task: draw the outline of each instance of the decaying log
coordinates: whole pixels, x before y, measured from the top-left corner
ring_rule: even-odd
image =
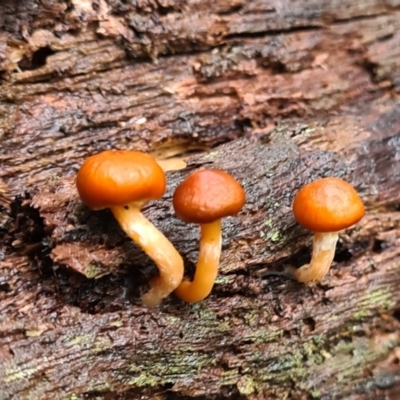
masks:
[[[280,254],[290,254],[291,249],[286,246],[293,240],[298,241],[298,230],[293,228],[295,224],[290,211],[292,193],[308,180],[328,174],[346,175],[345,163],[330,153],[315,152],[301,156],[295,146],[282,142],[278,144],[260,144],[260,141],[243,139],[217,148],[210,153],[187,160],[187,168],[167,174],[169,190],[162,200],[147,207],[144,212],[170,239],[186,259],[195,264],[199,237],[198,227],[181,223],[174,216],[172,208],[172,194],[175,187],[187,174],[200,167],[216,168],[227,171],[237,178],[247,192],[247,202],[239,217],[225,219],[223,226],[223,234],[225,238],[222,271],[242,269],[252,263],[268,262],[279,254],[279,247],[285,246]],[[49,231],[53,250],[51,255],[55,262],[61,262],[91,277],[108,273],[125,265],[146,265],[146,258],[129,241],[117,226],[109,212],[93,213],[83,208],[78,196],[73,177],[50,182],[33,197],[31,205],[36,208],[44,219],[45,228]]]
[[[184,143],[189,148],[204,148],[254,132],[257,128],[274,127],[281,117],[316,117],[361,98],[364,103],[386,88],[399,88],[400,9],[397,1],[370,0],[361,4],[355,0],[306,2],[246,0],[184,2],[151,0],[138,2],[100,1],[94,9],[88,0],[75,0],[70,8],[63,2],[48,1],[44,4],[30,7],[22,2],[5,2],[1,5],[0,26],[8,26],[5,35],[7,44],[2,61],[5,79],[0,88],[1,104],[0,137],[4,137],[1,156],[2,166],[1,176],[16,188],[46,180],[49,176],[69,173],[89,154],[109,147],[174,152]]]
[[[357,393],[363,398],[373,392],[392,387],[398,380],[396,365],[399,344],[397,314],[389,315],[399,302],[400,234],[399,194],[391,188],[399,186],[399,174],[386,179],[393,170],[400,147],[400,137],[395,132],[400,123],[400,110],[395,106],[391,111],[377,115],[375,121],[358,127],[361,137],[355,135],[342,152],[302,151],[286,140],[242,139],[222,146],[209,153],[189,159],[187,169],[169,173],[170,189],[164,200],[151,206],[145,211],[155,224],[166,230],[183,254],[194,260],[197,238],[192,226],[185,227],[173,218],[169,202],[174,185],[194,168],[205,166],[223,168],[235,174],[244,183],[250,201],[239,217],[230,219],[224,226],[224,234],[228,239],[224,247],[222,273],[210,298],[198,305],[186,305],[172,298],[166,301],[159,310],[146,309],[128,295],[129,304],[124,296],[138,275],[138,268],[145,260],[138,249],[124,247],[126,241],[108,212],[89,212],[78,201],[72,180],[66,178],[49,183],[15,212],[25,214],[24,208],[33,207],[31,218],[42,218],[45,240],[51,248],[70,245],[72,259],[75,246],[81,252],[86,248],[90,258],[97,250],[107,254],[110,246],[112,256],[103,258],[104,265],[118,267],[111,276],[89,282],[60,268],[55,277],[47,271],[40,273],[27,258],[13,256],[1,265],[6,272],[9,298],[2,301],[2,311],[10,315],[35,315],[35,320],[24,319],[22,324],[12,319],[3,323],[2,332],[10,340],[4,355],[7,364],[2,377],[7,396],[27,397],[52,391],[53,397],[77,393],[104,393],[127,392],[129,396],[152,396],[156,390],[168,399],[176,394],[192,397],[239,396],[251,398],[282,398],[291,394],[297,398],[337,394],[341,398]],[[289,207],[293,192],[306,181],[329,173],[345,177],[357,186],[368,207],[368,214],[342,241],[335,265],[326,281],[318,287],[309,287],[280,279],[261,279],[247,275],[252,264],[274,264],[289,256],[302,259],[298,252],[309,243],[309,234],[295,226]],[[373,134],[374,128],[385,123],[392,129],[381,129],[379,138]],[[318,132],[313,131],[308,144],[318,139]],[[289,130],[280,132],[283,138],[292,135]],[[244,269],[245,273],[237,274],[231,270]],[[126,258],[119,266],[116,260]],[[122,273],[124,263],[129,269]]]
[[[361,140],[353,150],[351,161],[346,160],[347,154],[316,151],[310,152],[300,152],[290,141],[282,140],[292,132],[280,131],[280,140],[247,139],[237,140],[216,148],[212,152],[184,160],[188,164],[185,169],[168,173],[168,192],[161,201],[155,202],[146,208],[144,212],[170,239],[189,262],[195,265],[198,245],[198,230],[195,226],[181,223],[175,217],[171,206],[173,190],[187,174],[198,168],[215,168],[228,171],[242,184],[247,194],[247,203],[238,217],[225,219],[223,228],[224,252],[220,271],[227,272],[248,268],[253,265],[270,263],[286,258],[295,253],[299,246],[304,246],[305,230],[296,225],[291,210],[293,196],[305,183],[323,176],[339,176],[353,183],[367,203],[376,203],[374,193],[388,193],[394,197],[385,200],[395,203],[400,200],[400,192],[396,190],[400,185],[400,175],[396,173],[396,159],[400,146],[400,135],[394,135],[376,140],[373,135],[370,140]],[[146,258],[124,235],[109,212],[94,213],[84,209],[78,197],[73,177],[49,182],[34,195],[31,205],[39,211],[52,244],[52,257],[56,263],[60,262],[90,277],[102,276],[124,265],[146,265]],[[361,242],[376,234],[369,231],[366,237],[358,226],[354,239]],[[394,110],[400,123],[400,108]],[[384,179],[388,176],[393,176],[390,181]]]
[[[111,0],[33,1],[0,1],[0,399],[208,399],[352,399],[396,399],[400,398],[400,108],[398,104],[400,60],[400,2],[396,0],[320,0],[129,1]],[[183,169],[167,172],[168,190],[163,199],[148,205],[143,212],[167,235],[184,256],[187,275],[192,273],[198,249],[198,228],[178,222],[171,207],[172,191],[185,176],[199,168],[221,168],[232,173],[244,186],[249,200],[241,214],[223,221],[223,249],[220,274],[211,295],[201,303],[188,305],[171,296],[158,309],[143,308],[138,296],[156,270],[141,250],[126,238],[108,211],[91,212],[79,201],[74,184],[76,170],[86,155],[109,148],[128,148],[151,152],[163,162],[177,157],[184,160]],[[342,176],[355,186],[368,207],[364,220],[341,235],[332,270],[322,284],[306,286],[280,277],[261,277],[255,274],[262,268],[277,269],[287,264],[300,265],[309,259],[311,234],[296,224],[289,209],[295,192],[307,181],[326,175]]]

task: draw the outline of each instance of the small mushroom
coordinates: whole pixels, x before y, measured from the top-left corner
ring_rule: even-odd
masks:
[[[301,189],[294,198],[293,207],[294,216],[297,222],[304,227],[315,232],[313,240],[313,246],[311,262],[297,269],[291,269],[294,278],[301,282],[322,281],[329,270],[334,257],[339,231],[347,228],[360,221],[364,214],[365,210],[362,201],[354,188],[348,183],[341,179],[334,177],[326,177],[312,182]]]
[[[178,218],[187,223],[195,223],[200,224],[201,234],[199,254],[195,274],[192,282],[184,278],[174,293],[181,299],[188,302],[199,302],[209,295],[216,279],[221,251],[221,218],[239,213],[246,201],[245,193],[242,187],[231,175],[219,170],[199,170],[188,177],[177,187],[173,196],[173,207]]]
[[[102,152],[86,159],[77,174],[76,183],[79,195],[84,203],[93,210],[110,209],[124,231],[134,241],[154,260],[159,270],[159,276],[152,279],[150,290],[142,296],[142,300],[145,305],[152,306],[157,305],[177,287],[182,279],[184,270],[181,256],[165,236],[142,214],[141,209],[148,201],[160,199],[166,191],[166,180],[164,172],[152,156],[140,152],[112,150]]]

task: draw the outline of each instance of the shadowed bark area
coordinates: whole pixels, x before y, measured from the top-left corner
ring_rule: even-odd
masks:
[[[396,0],[289,1],[235,0],[213,1],[88,1],[0,2],[0,399],[325,399],[397,399],[400,395],[400,107],[398,102],[400,75],[400,2]],[[73,176],[85,156],[109,148],[127,148],[151,152],[162,162],[184,161],[179,170],[167,172],[168,191],[161,201],[150,203],[143,212],[171,240],[184,257],[186,274],[191,276],[197,257],[199,228],[176,220],[170,203],[173,190],[182,179],[198,168],[220,168],[234,175],[247,191],[247,204],[239,215],[223,220],[223,247],[220,272],[211,296],[199,304],[186,304],[171,296],[156,310],[142,307],[139,296],[157,270],[141,250],[126,238],[109,211],[91,212],[78,200]],[[296,225],[290,209],[294,194],[306,182],[328,175],[343,177],[355,186],[368,208],[362,222],[341,234],[332,269],[322,284],[308,286],[278,277],[259,277],[260,269],[278,270],[289,263],[298,267],[310,259],[311,233]]]

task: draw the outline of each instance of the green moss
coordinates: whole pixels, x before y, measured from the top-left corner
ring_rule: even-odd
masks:
[[[173,324],[176,324],[180,322],[181,320],[182,319],[173,315],[166,315],[165,318],[167,321]]]
[[[223,385],[236,385],[237,383],[239,374],[237,369],[232,369],[228,370],[224,370],[221,374]]]
[[[133,378],[128,381],[128,384],[133,386],[140,387],[151,386],[149,387],[156,386],[159,382],[159,378],[152,375],[149,375],[145,373],[143,373],[138,376]]]
[[[245,376],[241,376],[236,385],[238,390],[240,394],[245,396],[253,394],[256,390],[257,387],[253,379],[249,376],[243,375]]]
[[[272,232],[268,232],[267,237],[271,242],[278,242],[282,240],[282,239],[281,235],[279,231],[270,231]]]
[[[183,374],[187,376],[193,375],[194,377],[205,366],[211,363],[211,355],[198,356],[185,354],[182,351],[168,354],[168,359],[164,358],[158,358],[156,359],[149,357],[145,360],[138,362],[132,363],[129,368],[129,376],[128,384],[140,387],[149,386],[155,386],[175,381],[178,378]]]
[[[279,340],[281,336],[281,331],[277,328],[276,328],[272,325],[268,325],[270,326],[261,327],[257,329],[251,330],[251,335],[247,335],[243,337],[246,341],[250,341],[254,343],[261,344],[269,343],[273,341]]]
[[[269,229],[265,232],[261,230],[259,234],[261,238],[268,240],[274,243],[280,242],[284,239],[283,236],[279,230],[275,229],[274,228],[272,220],[268,219],[264,222],[265,226],[269,228]],[[274,203],[269,203],[268,207],[277,208],[280,204],[276,202]]]
[[[108,272],[106,269],[99,265],[94,263],[91,263],[87,265],[84,272],[85,276],[89,279],[92,279],[97,278],[104,275]]]
[[[279,125],[275,127],[274,131],[277,132],[281,132],[287,130],[289,126],[286,124],[281,124],[283,125]]]
[[[311,340],[313,341],[314,345],[319,346],[323,345],[325,343],[325,339],[323,335],[317,335],[313,336]]]
[[[306,127],[302,129],[301,130],[297,136],[308,136],[316,130],[316,128],[314,127]]]
[[[311,366],[316,364],[320,364],[331,357],[329,353],[321,347],[322,343],[316,344],[314,340],[311,340],[304,344],[301,352],[302,357],[303,361],[307,366]]]
[[[269,219],[265,221],[264,224],[265,225],[270,228],[272,228],[273,225],[272,220]]]
[[[306,375],[305,366],[303,362],[303,355],[301,351],[297,352],[290,353],[285,354],[275,361],[269,365],[269,373],[280,373],[284,371],[291,370],[294,377],[295,376],[302,376]]]
[[[311,389],[310,395],[313,399],[317,399],[320,398],[321,394],[317,389],[313,389],[312,391]]]
[[[4,379],[3,379],[5,383],[8,383],[25,378],[31,373],[32,373],[36,372],[32,369],[33,370],[14,371],[16,370],[6,370],[6,373]]]
[[[359,302],[360,307],[366,308],[369,307],[374,306],[382,311],[393,308],[395,304],[393,293],[389,290],[383,288],[369,293]]]
[[[251,327],[252,326],[257,326],[258,322],[258,316],[256,313],[250,314],[252,313],[245,314],[243,318],[247,326]]]
[[[92,384],[88,386],[87,391],[90,392],[98,392],[109,391],[113,391],[113,386],[107,382],[98,382],[100,383],[93,382]]]
[[[50,175],[47,180],[48,182],[52,182],[57,181],[61,179],[61,176],[57,174],[52,174],[54,175]]]
[[[393,308],[395,305],[394,297],[392,291],[383,288],[368,293],[363,297],[359,301],[357,305],[358,309],[353,315],[353,319],[357,321],[361,321],[371,317],[374,313],[373,310],[378,310],[379,312],[383,312]],[[354,331],[354,329],[351,330]]]
[[[107,350],[111,347],[112,344],[110,339],[106,336],[101,336],[97,337],[91,348],[91,352],[94,353],[94,354],[103,352]]]
[[[286,388],[288,372],[296,386],[308,393],[313,398],[320,398],[323,388],[315,386],[315,380],[306,378],[310,375],[314,376],[319,373],[324,374],[326,370],[331,371],[338,380],[349,380],[353,375],[360,373],[360,363],[371,358],[375,358],[388,351],[390,342],[378,353],[372,349],[368,338],[352,338],[352,341],[344,340],[330,347],[328,339],[322,335],[309,336],[300,349],[295,348],[292,352],[288,347],[286,354],[278,352],[276,358],[271,359],[271,354],[266,356],[266,351],[271,348],[263,345],[269,342],[279,343],[282,331],[272,325],[259,326],[260,309],[242,314],[243,323],[240,329],[241,338],[246,346],[252,343],[258,344],[252,347],[251,353],[245,353],[246,361],[233,359],[231,367],[222,372],[220,379],[220,385],[236,385],[241,396],[248,396],[257,392],[260,387],[266,388],[271,382],[275,387],[280,385],[283,394]],[[191,351],[181,344],[160,358],[159,349],[145,350],[146,358],[142,358],[139,354],[134,354],[125,376],[126,382],[133,386],[140,387],[153,387],[169,383],[174,383],[178,379],[188,379],[199,374],[199,371],[210,368],[219,356],[215,354],[199,354],[198,350]],[[220,320],[220,316],[211,311],[203,304],[195,304],[192,309],[202,321],[201,328],[196,327],[200,338],[209,335],[217,336],[221,333],[226,331],[231,333],[234,326],[230,318]],[[194,331],[192,323],[185,324],[184,320],[176,319],[173,315],[170,323],[183,325],[183,329],[189,334]],[[346,369],[342,370],[345,363]]]
[[[88,343],[91,338],[91,336],[89,335],[79,335],[81,336],[76,336],[71,339],[68,341],[66,342],[67,346],[71,346],[84,344],[88,344]]]
[[[354,319],[358,321],[359,320],[361,321],[368,318],[372,315],[371,311],[367,310],[358,310],[353,316]]]
[[[228,284],[233,282],[235,278],[231,276],[221,275],[223,276],[218,276],[215,281],[215,284],[218,285],[223,285]]]
[[[327,331],[327,336],[299,334],[299,338],[285,339],[285,348],[281,348],[280,341],[283,334],[282,328],[272,323],[265,323],[261,320],[268,320],[269,305],[256,298],[241,297],[240,310],[232,313],[220,313],[209,308],[207,301],[185,306],[191,315],[187,320],[183,314],[168,314],[160,313],[160,326],[167,324],[174,332],[178,327],[183,336],[183,340],[169,345],[165,339],[165,348],[160,349],[159,342],[147,342],[130,353],[129,366],[111,376],[112,383],[107,383],[102,376],[92,383],[88,391],[105,391],[113,385],[128,384],[134,387],[155,387],[180,380],[189,380],[200,372],[213,369],[225,352],[225,346],[229,346],[232,340],[240,356],[236,359],[233,353],[231,365],[219,377],[219,385],[236,385],[241,396],[250,396],[261,388],[271,387],[271,392],[279,389],[279,398],[284,398],[284,394],[288,392],[288,374],[291,378],[290,382],[313,398],[320,398],[324,393],[325,388],[316,383],[314,377],[321,373],[329,376],[332,380],[336,379],[348,382],[352,376],[359,374],[363,364],[369,365],[371,361],[385,356],[392,347],[399,344],[395,336],[379,338],[383,343],[378,350],[369,337],[359,337],[353,334],[355,330],[363,329],[363,320],[372,316],[378,310],[383,310],[393,306],[391,290],[381,289],[366,294],[356,302],[356,306],[346,318],[349,324],[345,326],[341,323],[335,331]],[[84,351],[82,356],[90,366],[96,358],[96,353],[106,350],[113,344],[108,337],[89,333],[64,338],[64,347],[79,345]],[[18,380],[27,379],[37,373],[36,369],[22,366],[7,370],[2,382],[16,384]],[[202,352],[200,346],[208,341],[213,344],[214,352]],[[230,283],[232,276],[222,276],[217,279],[218,284]],[[109,324],[118,328],[123,326],[123,321],[117,320]],[[330,321],[337,319],[337,315],[329,316]],[[67,400],[73,400],[78,398],[70,396]]]
[[[331,352],[336,355],[339,354],[351,354],[354,350],[355,346],[353,342],[354,341],[340,340],[336,345],[331,348]]]

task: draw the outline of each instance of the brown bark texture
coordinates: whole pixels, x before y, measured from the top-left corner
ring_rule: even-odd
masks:
[[[300,399],[400,399],[400,0],[217,0],[82,0],[0,1],[0,6],[0,399],[187,399]],[[223,220],[223,244],[220,272],[211,295],[200,303],[186,304],[171,296],[157,308],[142,307],[139,295],[148,289],[149,278],[158,272],[149,258],[124,235],[109,211],[90,212],[79,200],[74,183],[75,173],[86,156],[109,148],[145,150],[169,165],[167,194],[144,208],[144,214],[169,238],[183,256],[188,277],[193,273],[198,251],[199,227],[178,221],[170,204],[174,188],[190,173],[200,168],[220,168],[232,174],[245,188],[248,200],[240,215]],[[366,204],[366,214],[361,222],[341,234],[332,268],[322,284],[303,285],[279,276],[261,276],[260,270],[279,271],[287,265],[301,266],[309,260],[312,234],[296,224],[291,212],[292,196],[306,183],[323,176],[339,176],[353,184]]]

